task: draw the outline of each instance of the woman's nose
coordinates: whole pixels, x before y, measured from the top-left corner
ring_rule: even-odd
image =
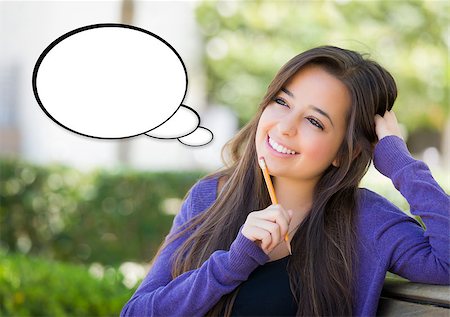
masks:
[[[278,128],[280,133],[284,135],[290,136],[294,136],[297,132],[298,124],[296,116],[292,115],[287,115],[281,119],[278,124]]]

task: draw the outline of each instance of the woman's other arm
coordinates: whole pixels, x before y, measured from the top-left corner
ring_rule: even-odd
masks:
[[[377,224],[378,224],[373,236],[379,255],[388,258],[388,270],[414,282],[450,285],[449,263],[450,259],[450,224],[449,197],[434,179],[428,167],[424,162],[414,159],[410,154],[403,139],[395,135],[389,135],[381,139],[375,147],[374,158],[374,166],[381,173],[391,179],[396,189],[400,191],[410,205],[410,211],[412,215],[420,216],[426,227],[425,231],[416,220],[406,215],[396,207],[385,200],[372,202]]]
[[[245,237],[239,232],[229,251],[219,250],[214,252],[210,257],[200,268],[186,272],[172,280],[171,275],[172,255],[175,251],[187,238],[187,234],[174,241],[164,248],[154,261],[150,270],[144,280],[131,298],[126,304],[121,312],[121,316],[202,316],[213,307],[221,297],[235,289],[241,282],[246,280],[251,272],[258,266],[267,262],[267,257],[264,253],[256,244]],[[195,211],[196,201],[202,198],[197,195],[198,187],[202,186],[201,182],[194,186],[183,204],[180,212],[175,218],[169,236],[179,231],[190,219]]]

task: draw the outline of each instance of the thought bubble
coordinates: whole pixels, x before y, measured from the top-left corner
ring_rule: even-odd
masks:
[[[194,146],[204,145],[212,141],[213,135],[210,130],[200,126],[200,118],[195,110],[182,104],[186,94],[188,81],[185,65],[179,55],[172,46],[160,37],[146,30],[133,26],[121,24],[96,24],[82,27],[69,32],[59,37],[48,46],[39,57],[34,68],[32,82],[35,97],[42,110],[55,122],[66,129],[84,136],[102,139],[121,139],[143,135],[160,139],[176,139],[185,145]]]

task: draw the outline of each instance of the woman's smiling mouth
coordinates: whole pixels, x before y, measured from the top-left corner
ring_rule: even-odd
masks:
[[[275,156],[284,157],[291,157],[297,155],[298,153],[279,144],[275,141],[268,135],[266,139],[266,144],[269,149]]]

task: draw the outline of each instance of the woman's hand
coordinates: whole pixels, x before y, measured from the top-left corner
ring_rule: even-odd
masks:
[[[378,137],[378,140],[380,140],[384,137],[390,135],[395,135],[403,139],[402,135],[401,134],[401,130],[394,112],[392,110],[390,111],[386,111],[383,117],[377,114],[375,116],[375,125],[376,133]]]
[[[266,254],[269,254],[278,244],[284,240],[284,237],[288,231],[290,221],[291,221],[293,213],[291,210],[287,211],[280,205],[272,205],[263,210],[251,212],[247,217],[247,218],[242,229],[242,234],[250,240],[256,242]]]

